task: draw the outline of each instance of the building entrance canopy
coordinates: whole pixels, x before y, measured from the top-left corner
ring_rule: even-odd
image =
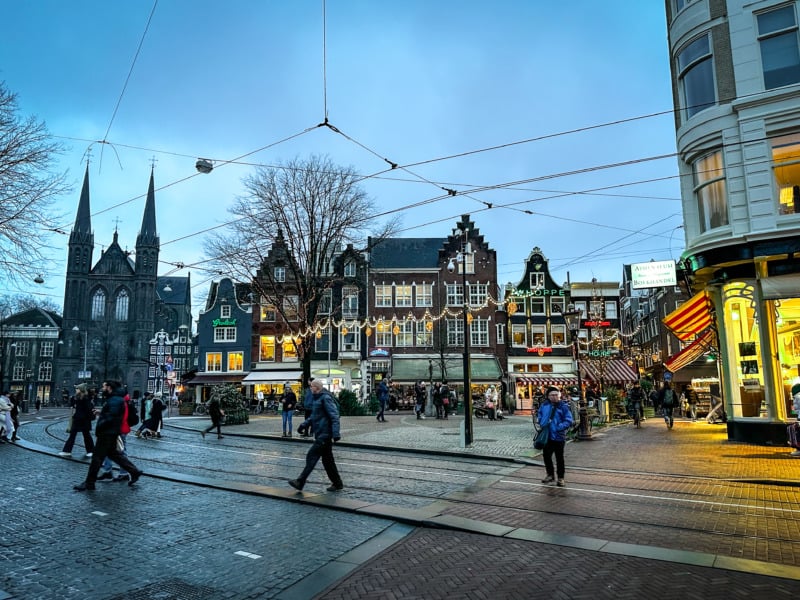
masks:
[[[260,383],[295,381],[299,380],[302,376],[302,370],[266,370],[264,371],[254,371],[249,373],[242,381],[243,384],[250,385]]]
[[[410,383],[418,381],[441,381],[456,382],[463,381],[463,358],[459,356],[447,355],[443,361],[441,356],[430,358],[393,356],[392,361],[391,378],[396,383]],[[470,380],[474,383],[497,382],[502,376],[502,371],[496,357],[474,357],[470,358],[471,375]]]
[[[622,385],[635,382],[639,379],[638,374],[625,361],[618,359],[613,359],[602,362],[600,361],[592,361],[580,360],[580,367],[586,378],[597,383],[603,382],[605,384],[618,384]]]

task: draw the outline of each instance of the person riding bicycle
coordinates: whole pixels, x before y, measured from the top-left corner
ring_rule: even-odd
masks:
[[[628,411],[634,418],[638,415],[639,420],[644,420],[644,416],[643,411],[644,409],[645,395],[639,381],[635,381],[628,395]]]

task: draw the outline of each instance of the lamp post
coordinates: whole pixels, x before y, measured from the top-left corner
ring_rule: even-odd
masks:
[[[579,403],[579,429],[578,438],[581,440],[588,440],[592,439],[592,434],[589,428],[587,409],[582,387],[579,358],[578,333],[580,326],[581,311],[577,310],[573,304],[569,304],[567,312],[563,312],[563,316],[571,333],[573,353],[574,361],[575,359],[578,383]]]
[[[447,267],[449,272],[455,272],[456,264],[460,265],[462,277],[463,309],[463,323],[464,343],[463,364],[464,410],[464,434],[465,446],[471,446],[473,441],[472,407],[470,349],[470,318],[466,274],[467,262],[466,258],[471,253],[470,242],[465,242],[464,251],[457,253],[456,257],[449,260]]]
[[[72,331],[78,332],[82,334],[84,338],[83,368],[82,373],[81,379],[88,379],[87,372],[87,362],[88,340],[88,331],[82,331],[77,325],[72,328]]]

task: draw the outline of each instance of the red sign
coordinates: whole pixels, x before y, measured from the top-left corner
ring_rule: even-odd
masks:
[[[588,321],[588,320],[584,322],[584,326],[589,327],[608,327],[611,325],[610,321]]]
[[[552,347],[530,347],[526,348],[526,353],[537,353],[541,354],[546,353],[552,353],[553,350]]]

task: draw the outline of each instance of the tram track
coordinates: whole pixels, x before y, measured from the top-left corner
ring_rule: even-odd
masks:
[[[579,519],[583,521],[683,533],[687,535],[711,535],[739,541],[752,540],[790,545],[800,553],[800,539],[787,536],[759,535],[732,530],[712,529],[678,523],[620,517],[596,508],[622,501],[638,505],[629,514],[648,514],[653,502],[688,505],[672,509],[689,513],[700,505],[703,512],[729,516],[732,520],[766,518],[767,513],[778,522],[794,522],[800,511],[790,508],[770,507],[753,500],[745,484],[721,478],[615,470],[575,469],[578,480],[571,479],[569,495],[592,495],[594,514],[586,510],[571,510],[567,503],[551,509],[546,506],[532,506],[531,492],[544,501],[555,489],[536,483],[534,475],[522,465],[505,464],[498,470],[497,463],[483,457],[427,457],[399,454],[391,449],[376,448],[369,451],[357,448],[338,447],[337,463],[349,471],[348,481],[374,480],[387,483],[379,485],[348,485],[347,490],[357,495],[392,497],[391,505],[403,506],[412,500],[427,502],[447,501],[455,515],[486,507],[481,484],[488,481],[508,488],[506,502],[494,494],[492,501],[499,512],[513,511],[517,520],[527,521]],[[295,475],[304,457],[306,446],[296,445],[287,457],[285,443],[279,451],[264,451],[263,443],[280,444],[279,440],[259,440],[243,437],[231,437],[224,446],[211,447],[190,442],[184,431],[171,430],[170,437],[141,443],[157,445],[173,444],[175,449],[207,449],[246,455],[251,462],[249,469],[237,468],[235,460],[223,467],[185,462],[175,452],[168,458],[155,457],[138,449],[139,443],[128,446],[132,459],[179,472],[185,470],[216,480],[237,480],[266,485],[282,485]],[[423,489],[435,475],[439,485],[444,477],[455,480],[434,493]],[[64,438],[54,430],[64,423],[53,423],[43,428],[48,436],[62,444]],[[663,491],[665,481],[672,485],[691,484],[704,489]],[[272,473],[255,473],[253,463],[277,471]],[[750,503],[729,501],[750,496]],[[402,489],[403,483],[418,487],[410,491]],[[718,487],[720,493],[711,493],[706,486]],[[595,477],[603,477],[604,482],[590,482]],[[730,495],[739,489],[740,494]]]

